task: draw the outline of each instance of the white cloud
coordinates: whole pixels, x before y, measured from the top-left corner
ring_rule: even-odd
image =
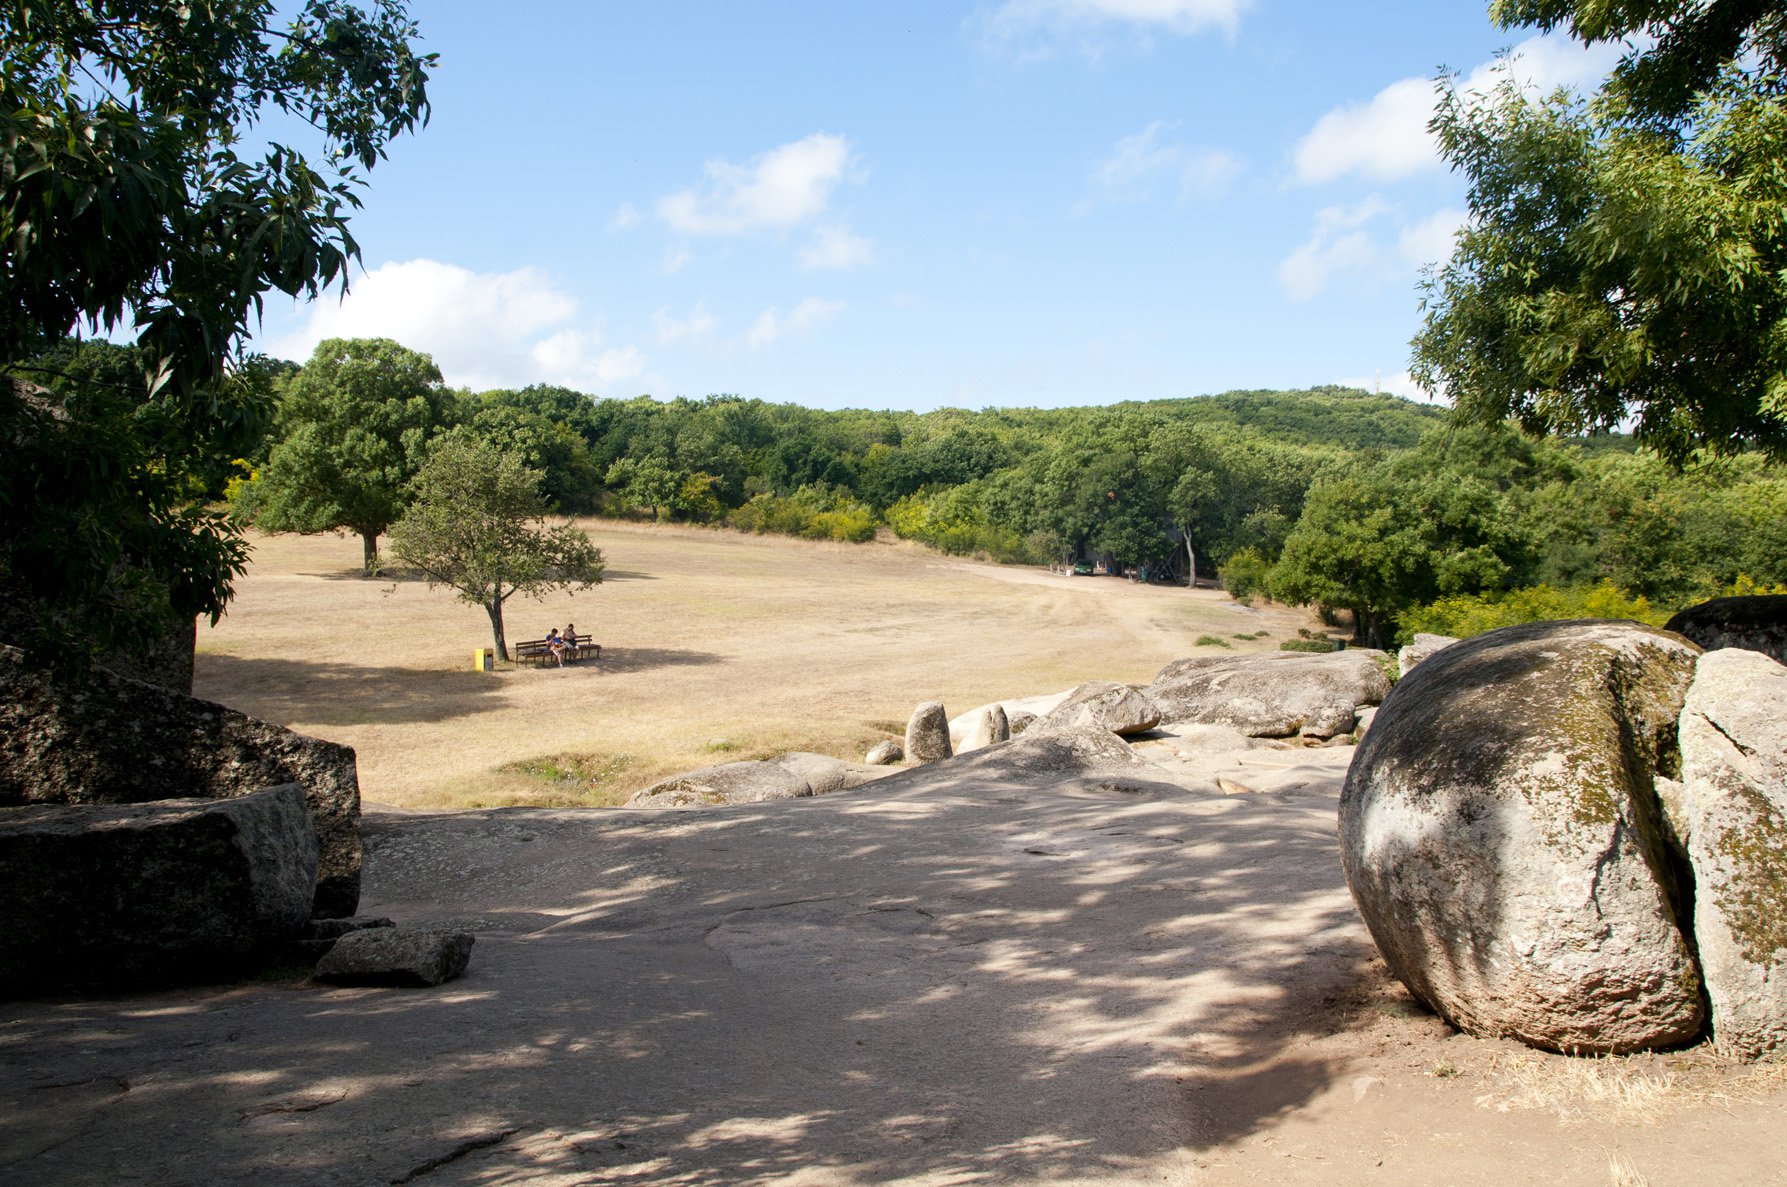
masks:
[[[385,263],[356,281],[344,299],[316,301],[301,328],[266,347],[271,354],[303,361],[321,340],[334,337],[385,337],[432,356],[449,384],[478,390],[551,382],[595,393],[643,373],[644,361],[635,347],[605,348],[595,322],[580,318],[579,302],[536,269],[480,274],[458,266],[427,259]]]
[[[1299,182],[1324,183],[1352,173],[1378,181],[1395,180],[1444,167],[1427,124],[1433,116],[1438,92],[1432,79],[1413,77],[1394,82],[1363,103],[1337,108],[1324,114],[1293,150],[1293,165]],[[1547,92],[1559,86],[1585,87],[1599,82],[1617,61],[1623,47],[1612,45],[1583,46],[1560,34],[1533,36],[1515,48],[1506,63],[1499,59],[1479,65],[1458,84],[1461,93],[1487,94],[1510,70],[1523,87]]]
[[[804,335],[835,319],[847,308],[843,303],[828,301],[818,298],[808,298],[800,303],[785,316],[772,308],[761,312],[746,337],[747,345],[753,350],[762,348],[790,335]]]
[[[1375,196],[1356,204],[1327,207],[1320,211],[1310,237],[1279,264],[1279,278],[1288,295],[1298,302],[1311,299],[1339,281],[1374,287],[1388,281],[1412,277],[1422,265],[1443,260],[1451,254],[1453,233],[1465,222],[1466,212],[1448,207],[1414,223],[1392,228],[1397,211]]]
[[[1242,14],[1254,0],[1006,0],[996,10],[978,12],[967,21],[988,49],[1013,54],[1022,59],[1044,58],[1069,45],[1095,58],[1104,52],[1107,31],[1114,27],[1145,43],[1152,33],[1187,36],[1212,28],[1233,36]]]
[[[1449,400],[1443,396],[1432,396],[1417,385],[1409,371],[1402,370],[1386,375],[1380,371],[1369,377],[1346,377],[1336,381],[1339,385],[1371,391],[1379,391],[1422,403],[1449,404]]]
[[[644,217],[640,211],[630,203],[623,203],[612,215],[608,225],[609,231],[624,231],[636,226],[642,221]]]
[[[1387,86],[1366,103],[1336,109],[1323,115],[1295,149],[1294,164],[1299,181],[1324,183],[1353,171],[1378,180],[1398,178],[1438,166],[1440,162],[1427,124],[1434,112],[1435,83],[1423,78],[1408,78]]]
[[[1468,214],[1462,208],[1445,208],[1414,224],[1404,227],[1398,235],[1397,254],[1403,264],[1418,268],[1424,265],[1441,263],[1452,255],[1456,233],[1465,224]]]
[[[876,256],[872,240],[852,233],[846,226],[830,225],[817,228],[810,243],[800,251],[801,266],[807,270],[847,270],[873,263]]]
[[[745,167],[722,160],[708,161],[703,182],[660,198],[656,205],[657,216],[674,229],[685,234],[737,234],[758,229],[795,226],[825,212],[833,189],[848,176],[851,152],[847,139],[839,134],[817,133],[757,156]]]
[[[687,246],[678,244],[666,249],[661,269],[664,275],[673,275],[679,272],[694,260],[694,254]]]
[[[667,345],[680,341],[704,338],[717,328],[718,320],[704,309],[701,303],[697,302],[686,319],[679,320],[670,315],[668,309],[660,309],[654,313],[653,318],[659,344]]]
[[[1163,180],[1171,183],[1179,200],[1219,193],[1243,172],[1241,161],[1223,150],[1193,149],[1179,143],[1163,143],[1163,135],[1176,126],[1165,121],[1155,121],[1138,133],[1119,139],[1112,152],[1093,171],[1092,180],[1100,201],[1112,204],[1133,204],[1150,200]]]

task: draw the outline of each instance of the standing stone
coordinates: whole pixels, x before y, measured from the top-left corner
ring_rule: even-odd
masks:
[[[1739,1054],[1753,1057],[1787,1045],[1787,667],[1751,650],[1710,651],[1700,659],[1680,721],[1685,828],[1695,879],[1695,933],[1717,1041]]]
[[[184,799],[120,805],[34,805],[0,808],[0,993],[27,993],[78,982],[123,985],[148,982],[201,980],[238,971],[248,959],[300,934],[310,916],[319,851],[301,789],[289,784],[225,800]]]
[[[1704,1022],[1699,973],[1682,927],[1689,906],[1684,863],[1663,820],[1654,781],[1674,764],[1676,722],[1694,670],[1695,648],[1675,637],[1627,622],[1579,621],[1511,626],[1447,647],[1419,665],[1384,701],[1351,764],[1340,805],[1342,860],[1355,901],[1389,967],[1417,997],[1467,1032],[1511,1037],[1559,1051],[1620,1053],[1678,1044],[1699,1035]]]
[[[950,740],[948,719],[942,702],[924,702],[916,707],[909,721],[905,736],[904,750],[907,757],[916,762],[927,763],[951,757],[953,752]]]
[[[995,703],[977,712],[958,752],[965,753],[1009,740],[1011,736],[1009,721],[1002,705]]]

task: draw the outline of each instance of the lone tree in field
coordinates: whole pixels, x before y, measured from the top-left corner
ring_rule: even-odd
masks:
[[[543,473],[523,465],[519,457],[483,442],[452,436],[436,440],[419,475],[417,499],[391,529],[392,552],[403,562],[424,572],[431,587],[452,586],[463,600],[483,607],[490,617],[495,648],[501,659],[508,660],[503,617],[504,603],[517,592],[536,598],[555,588],[585,589],[601,582],[604,558],[584,533],[569,523],[547,524],[548,507],[538,488]]]
[[[311,533],[347,528],[362,536],[364,575],[374,577],[378,568],[377,539],[405,510],[414,480],[426,458],[429,439],[452,420],[452,397],[431,357],[387,339],[328,339],[319,344],[309,362],[291,380],[279,411],[279,442],[245,494],[244,509],[263,530]]]

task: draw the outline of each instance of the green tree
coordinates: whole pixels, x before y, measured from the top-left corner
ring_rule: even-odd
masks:
[[[675,509],[679,493],[688,476],[686,472],[674,468],[665,454],[660,452],[641,459],[623,458],[611,465],[605,477],[605,482],[625,505],[649,511],[655,519],[662,519]]]
[[[1646,0],[1615,5],[1584,0],[1498,0],[1490,10],[1501,23],[1564,26],[1583,41],[1654,37],[1654,47],[1630,51],[1602,93],[1589,103],[1560,92],[1533,100],[1509,79],[1485,100],[1463,95],[1448,77],[1433,126],[1445,158],[1468,179],[1470,217],[1448,262],[1425,281],[1425,324],[1414,343],[1414,373],[1425,388],[1451,394],[1462,417],[1490,424],[1514,416],[1528,429],[1573,434],[1610,429],[1633,417],[1638,438],[1678,465],[1700,447],[1726,453],[1752,447],[1787,458],[1787,139],[1782,70],[1787,18],[1780,4],[1731,0]]]
[[[454,402],[431,358],[386,339],[329,339],[319,344],[311,359],[288,385],[279,418],[280,440],[243,498],[244,507],[265,530],[310,533],[346,528],[362,536],[364,573],[373,577],[378,567],[377,539],[402,513],[410,500],[412,484],[425,459],[428,439],[447,424]]]
[[[266,290],[310,297],[340,278],[358,249],[347,228],[363,173],[384,156],[386,143],[426,118],[425,82],[434,60],[413,50],[415,31],[401,2],[377,0],[367,9],[341,0],[305,0],[286,29],[273,29],[274,0],[223,0],[179,5],[153,0],[0,0],[0,338],[0,436],[10,447],[0,480],[0,599],[14,608],[10,639],[77,666],[89,652],[146,644],[178,621],[221,612],[246,553],[232,525],[204,509],[208,475],[234,455],[267,411],[265,395],[237,353]],[[40,358],[67,335],[96,325],[113,333],[133,326],[139,354],[128,383],[74,383]],[[247,131],[276,110],[315,144],[269,144],[257,159],[246,153]]]
[[[462,600],[483,607],[490,618],[495,649],[504,660],[509,659],[504,630],[504,604],[517,592],[536,598],[553,589],[586,589],[602,581],[603,557],[585,534],[568,522],[551,525],[544,520],[549,508],[538,487],[542,473],[524,466],[519,456],[481,441],[445,436],[434,445],[419,476],[415,501],[392,528],[392,548],[398,559],[424,573],[432,588],[443,585],[453,588]]]
[[[1393,463],[1353,460],[1323,473],[1313,486],[1269,580],[1274,594],[1287,601],[1350,611],[1357,643],[1383,647],[1393,640],[1395,617],[1414,606],[1446,595],[1504,589],[1521,564],[1519,539],[1509,530],[1494,489],[1468,475],[1440,470],[1419,455],[1407,455]]]

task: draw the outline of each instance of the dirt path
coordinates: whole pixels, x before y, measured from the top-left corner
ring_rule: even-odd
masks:
[[[358,577],[358,540],[327,536],[258,538],[253,563],[224,622],[200,633],[196,693],[265,719],[355,746],[367,801],[409,807],[606,803],[668,774],[716,762],[806,749],[857,760],[877,739],[900,734],[915,703],[940,698],[955,712],[995,699],[1059,691],[1088,679],[1147,680],[1166,662],[1195,652],[1207,634],[1242,650],[1272,647],[1310,620],[1281,610],[1250,610],[1220,594],[966,563],[903,544],[841,545],[670,527],[638,527],[599,521],[587,524],[611,566],[605,584],[585,593],[509,603],[509,638],[537,638],[570,620],[604,645],[604,659],[564,670],[470,671],[470,652],[491,642],[485,612],[415,581],[364,581]]]

